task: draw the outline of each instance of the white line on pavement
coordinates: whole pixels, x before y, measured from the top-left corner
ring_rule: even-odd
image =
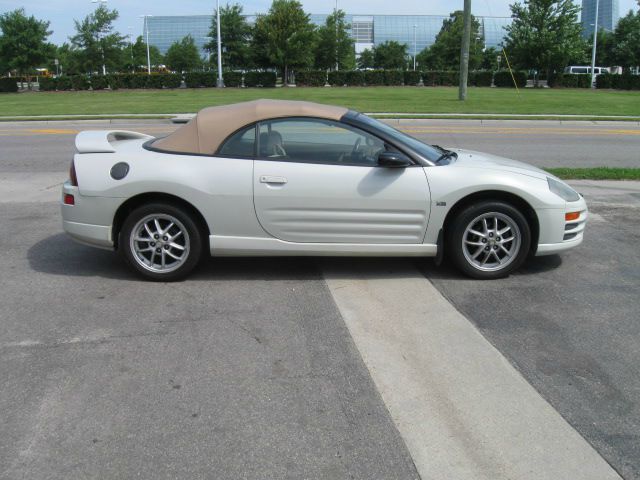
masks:
[[[423,479],[492,480],[508,479],[537,480],[590,480],[621,479],[601,457],[537,392],[464,316],[458,312],[410,262],[401,260],[379,260],[369,263],[331,260],[323,262],[325,279],[355,342],[406,444]]]

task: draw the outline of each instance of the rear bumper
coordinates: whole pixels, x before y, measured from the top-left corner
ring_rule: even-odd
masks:
[[[60,204],[63,229],[69,236],[80,243],[91,246],[111,250],[115,249],[112,237],[112,222],[113,216],[121,199],[100,197],[88,197],[80,195],[78,187],[72,186],[68,181],[63,184],[62,195],[69,194],[74,196],[75,205],[66,205],[62,199]]]
[[[95,225],[63,220],[63,229],[71,238],[80,243],[91,246],[109,250],[113,250],[114,246],[111,237],[111,227],[107,226]]]

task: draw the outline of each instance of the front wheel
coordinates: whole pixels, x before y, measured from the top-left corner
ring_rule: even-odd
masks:
[[[173,281],[181,279],[188,275],[197,264],[201,256],[202,248],[201,234],[196,224],[190,215],[179,208],[172,205],[159,203],[141,206],[130,213],[123,225],[119,240],[120,250],[126,261],[136,272],[148,279],[158,281]]]
[[[505,277],[518,268],[524,261],[529,253],[531,242],[531,232],[527,221],[520,211],[507,203],[492,201],[485,201],[465,207],[456,217],[447,236],[447,247],[451,258],[458,268],[471,277],[481,279],[493,279]]]

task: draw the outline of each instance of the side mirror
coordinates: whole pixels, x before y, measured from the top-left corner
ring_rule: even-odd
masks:
[[[413,163],[407,156],[402,153],[398,152],[390,152],[386,151],[382,152],[378,155],[377,164],[382,167],[391,168],[404,168],[412,165]]]

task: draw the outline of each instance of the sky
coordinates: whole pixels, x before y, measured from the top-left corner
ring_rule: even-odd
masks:
[[[142,20],[139,15],[178,15],[211,14],[215,7],[215,0],[203,0],[107,0],[107,6],[111,9],[117,9],[120,16],[115,25],[117,30],[126,36],[130,33],[135,37],[142,33]],[[74,19],[82,19],[98,5],[90,0],[28,0],[0,0],[0,14],[23,6],[27,13],[39,19],[51,21],[50,29],[54,31],[49,40],[57,45],[65,42],[74,32]],[[464,0],[338,0],[338,7],[351,14],[424,14],[445,15],[457,9],[462,9]],[[509,4],[515,0],[472,0],[472,14],[479,15],[510,16]],[[333,0],[300,0],[307,13],[330,13],[336,4]],[[246,1],[234,0],[242,5],[246,14],[264,13],[268,10],[272,0],[252,0]],[[619,0],[621,17],[630,10],[638,8],[636,0]],[[224,5],[227,0],[220,0]]]

